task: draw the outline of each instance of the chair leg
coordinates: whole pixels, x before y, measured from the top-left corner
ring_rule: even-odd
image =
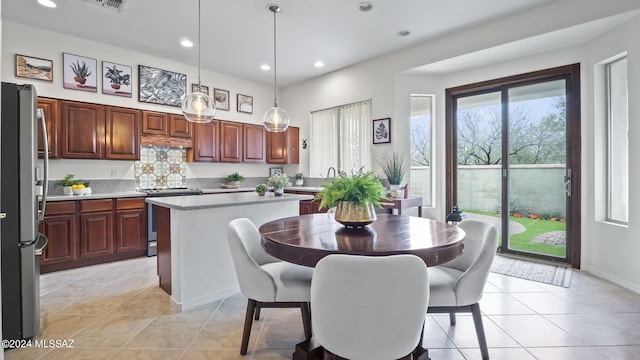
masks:
[[[247,306],[247,310],[246,310],[244,327],[242,339],[240,353],[242,355],[246,355],[250,336],[253,319],[254,314],[256,307],[256,300],[248,299]]]
[[[471,305],[471,310],[475,328],[481,352],[482,358],[484,360],[489,359],[489,355],[486,340],[480,308],[478,303],[474,303],[476,304]]]
[[[261,308],[260,304],[257,304],[255,311],[255,315],[254,318],[257,322],[260,318]]]
[[[452,325],[456,325],[456,316],[455,312],[451,312],[449,313],[450,323]]]
[[[305,336],[305,340],[307,340],[311,339],[312,335],[311,326],[311,316],[310,312],[309,303],[307,302],[300,302],[300,307],[302,315],[303,325]]]

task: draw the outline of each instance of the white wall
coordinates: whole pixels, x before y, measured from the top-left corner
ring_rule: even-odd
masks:
[[[589,206],[583,210],[583,221],[586,225],[582,232],[588,235],[583,243],[583,262],[585,270],[634,290],[640,293],[640,230],[640,189],[634,185],[640,183],[640,166],[637,161],[640,150],[640,142],[629,140],[630,169],[629,178],[629,226],[621,226],[605,222],[605,203],[606,183],[603,178],[606,173],[605,153],[606,143],[603,79],[601,63],[614,56],[626,52],[628,57],[629,139],[637,139],[640,135],[640,124],[637,120],[640,116],[640,104],[636,99],[640,99],[640,44],[637,40],[637,36],[640,32],[640,16],[632,20],[590,42],[587,47],[588,60],[584,70],[588,73],[588,82],[583,85],[586,90],[586,102],[593,105],[583,117],[587,130],[583,141],[590,145],[585,150],[584,158],[586,181],[584,188]]]
[[[293,119],[307,119],[311,111],[369,98],[373,99],[372,118],[392,116],[392,142],[388,145],[375,145],[372,154],[374,160],[384,152],[409,150],[408,99],[410,94],[436,94],[435,145],[434,161],[435,177],[435,208],[425,209],[426,217],[445,219],[445,190],[444,97],[446,88],[506,76],[575,63],[581,63],[582,103],[582,268],[640,293],[640,236],[632,230],[639,224],[640,189],[631,189],[631,216],[629,228],[599,222],[594,208],[603,207],[592,194],[603,192],[603,187],[594,185],[594,174],[603,170],[595,168],[594,158],[601,151],[594,140],[594,124],[601,118],[594,118],[593,79],[594,75],[593,64],[625,50],[629,50],[629,99],[640,98],[640,56],[640,45],[632,40],[633,35],[640,33],[640,18],[634,13],[624,15],[624,19],[633,18],[619,28],[611,19],[603,19],[605,35],[599,37],[593,32],[576,37],[562,37],[551,50],[537,54],[526,47],[514,52],[514,44],[525,38],[533,42],[546,33],[587,23],[581,30],[594,31],[593,21],[639,8],[637,1],[617,0],[604,3],[596,0],[566,0],[558,1],[531,11],[453,34],[314,79],[287,87],[283,91],[282,102]],[[470,53],[491,48],[505,50],[506,56],[502,62],[466,64],[468,70],[417,75],[407,70],[427,64],[447,65],[447,58],[460,58]],[[640,116],[640,104],[630,102],[630,120]],[[637,183],[640,178],[640,167],[631,169],[630,184]],[[630,127],[630,137],[640,135],[640,125],[636,122]],[[309,154],[305,152],[301,160],[301,170],[308,170]],[[640,145],[636,141],[630,150],[632,155],[640,153]],[[305,126],[301,131],[301,138],[309,137]]]
[[[197,67],[160,58],[75,37],[5,20],[2,24],[2,54],[1,75],[2,81],[34,84],[40,96],[89,102],[172,113],[181,113],[179,108],[138,102],[137,92],[138,80],[138,65],[144,65],[187,74],[187,86],[190,93],[191,84],[197,82]],[[63,52],[84,56],[96,59],[100,68],[103,60],[132,66],[133,90],[132,99],[102,94],[101,90],[102,82],[98,81],[98,93],[93,93],[63,88],[62,80],[63,64],[62,60]],[[202,69],[201,79],[204,85],[208,85],[212,92],[214,87],[230,91],[230,111],[217,110],[215,118],[248,123],[261,123],[264,112],[272,106],[273,90],[271,86],[223,74]],[[113,169],[117,172],[117,179],[133,179],[133,161],[82,160],[51,160],[50,179],[59,179],[68,173],[74,173],[85,179],[109,179]],[[15,53],[53,60],[54,70],[54,82],[47,82],[15,77]],[[199,164],[189,164],[188,177],[223,177],[237,170],[245,176],[268,176],[269,165]],[[254,99],[254,114],[236,113],[236,93],[252,95]],[[284,170],[292,173],[297,172],[297,166],[287,166]],[[197,47],[186,51],[192,51],[194,60],[197,58]],[[293,119],[292,125],[299,126],[299,122]],[[103,71],[99,71],[99,80]]]

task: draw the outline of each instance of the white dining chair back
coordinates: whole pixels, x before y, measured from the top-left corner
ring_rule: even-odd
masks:
[[[341,357],[353,360],[399,359],[410,354],[418,344],[426,313],[429,294],[427,269],[424,261],[413,255],[380,256],[330,255],[320,260],[316,266],[311,288],[311,311],[313,315],[312,330],[315,338],[328,352]]]
[[[311,281],[314,269],[281,261],[265,252],[262,248],[260,242],[261,237],[258,230],[251,220],[244,218],[238,218],[228,223],[228,241],[241,292],[248,298],[243,337],[241,345],[241,354],[246,355],[253,319],[259,320],[261,308],[300,307],[302,315],[304,332],[306,340],[311,337],[309,306]]]
[[[483,359],[489,358],[479,304],[497,248],[497,230],[494,226],[484,222],[469,219],[461,222],[457,225],[464,230],[466,234],[464,241],[464,250],[462,255],[450,262],[429,268],[430,286],[429,313],[449,313],[451,326],[456,324],[455,312],[471,312],[472,314]]]

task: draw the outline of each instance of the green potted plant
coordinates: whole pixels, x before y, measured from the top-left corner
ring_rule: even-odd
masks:
[[[72,186],[75,185],[75,180],[73,180],[74,176],[73,174],[67,174],[63,179],[56,181],[56,185],[63,187],[63,194],[68,195],[73,195],[73,191]]]
[[[79,60],[77,60],[76,63],[72,63],[70,66],[71,68],[74,73],[74,79],[78,84],[83,85],[85,84],[86,80],[86,78],[90,76],[91,72],[89,71],[89,67],[84,60],[81,65]]]
[[[351,176],[341,173],[338,177],[326,179],[323,185],[324,190],[316,195],[317,200],[321,198],[320,209],[336,207],[335,220],[350,228],[361,228],[371,223],[376,220],[375,210],[374,207],[380,207],[379,199],[382,199],[386,190],[382,184],[379,177],[372,172],[360,172]]]
[[[268,186],[273,187],[275,196],[283,196],[284,190],[287,186],[291,186],[292,182],[290,177],[285,174],[280,174],[278,175],[274,175],[269,178],[267,184]]]
[[[399,194],[400,191],[404,192],[400,187],[406,172],[404,157],[404,154],[400,154],[395,152],[391,155],[385,154],[382,159],[380,163],[383,171],[389,182],[392,197],[402,197],[403,195]]]
[[[260,196],[264,196],[268,189],[267,185],[263,184],[258,184],[255,188],[255,190],[258,194]]]
[[[226,188],[238,188],[240,184],[245,178],[245,177],[241,175],[237,172],[235,172],[231,174],[227,177],[228,184],[221,184],[221,187]]]

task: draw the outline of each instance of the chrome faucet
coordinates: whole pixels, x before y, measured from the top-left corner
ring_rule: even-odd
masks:
[[[329,178],[331,172],[333,169],[333,176],[335,179],[336,175],[336,169],[334,167],[330,167],[327,172],[326,178]]]

